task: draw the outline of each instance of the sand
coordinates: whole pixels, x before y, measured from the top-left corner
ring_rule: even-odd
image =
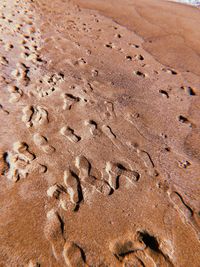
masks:
[[[200,59],[200,31],[198,26],[200,18],[200,10],[194,7],[165,1],[145,0],[106,1],[92,0],[55,0],[51,1],[39,0],[2,0],[0,4],[0,64],[1,68],[0,85],[0,135],[1,139],[0,150],[0,267],[6,267],[58,267],[65,266],[78,267],[82,266],[99,267],[113,266],[134,267],[144,266],[149,267],[159,266],[198,267],[200,260],[200,150],[199,145],[200,135],[199,110]]]

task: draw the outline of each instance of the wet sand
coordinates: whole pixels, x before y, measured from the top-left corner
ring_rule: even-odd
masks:
[[[0,97],[1,142],[0,151],[0,201],[1,205],[0,220],[0,266],[14,267],[19,266],[37,267],[84,266],[98,267],[113,266],[136,267],[141,266],[151,267],[158,266],[198,267],[200,260],[200,192],[199,103],[200,66],[199,55],[199,34],[198,25],[200,17],[200,11],[194,7],[162,1],[136,1],[132,0],[120,1],[69,1],[55,0],[48,3],[44,0],[8,0],[0,2],[0,54],[1,58]]]

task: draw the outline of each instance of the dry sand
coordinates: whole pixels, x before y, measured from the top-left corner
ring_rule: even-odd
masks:
[[[1,69],[0,84],[0,175],[0,267],[59,267],[63,266],[78,267],[82,266],[99,267],[113,266],[134,267],[200,267],[200,261],[200,121],[200,59],[200,10],[193,7],[170,2],[151,0],[111,0],[107,1],[93,0],[80,1],[60,0],[1,0],[0,5],[0,64]]]

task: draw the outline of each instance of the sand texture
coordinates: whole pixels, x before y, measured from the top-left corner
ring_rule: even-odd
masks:
[[[151,0],[106,0],[0,0],[0,202],[0,267],[141,267],[200,267],[200,83],[200,9],[171,2]]]

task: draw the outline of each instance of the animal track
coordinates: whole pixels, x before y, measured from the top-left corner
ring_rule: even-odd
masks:
[[[38,133],[36,133],[35,135],[34,133],[33,139],[35,144],[42,149],[45,153],[50,154],[54,152],[55,150],[56,149],[52,146],[48,144],[48,142],[47,138]]]
[[[125,177],[132,183],[134,183],[138,181],[140,177],[139,173],[135,171],[129,170],[124,167],[120,164],[116,164],[111,162],[107,162],[106,165],[106,171],[108,175],[108,181],[110,185],[113,189],[114,190],[118,189],[119,185],[119,180],[120,176],[124,176]]]
[[[67,139],[71,142],[76,143],[81,140],[81,137],[75,134],[74,131],[74,130],[67,126],[65,126],[61,128],[60,132],[63,136],[67,137]]]
[[[27,127],[38,126],[38,125],[42,125],[49,122],[48,118],[48,114],[47,110],[43,108],[40,106],[28,106],[24,107],[22,111],[23,111],[22,121],[26,124]]]

